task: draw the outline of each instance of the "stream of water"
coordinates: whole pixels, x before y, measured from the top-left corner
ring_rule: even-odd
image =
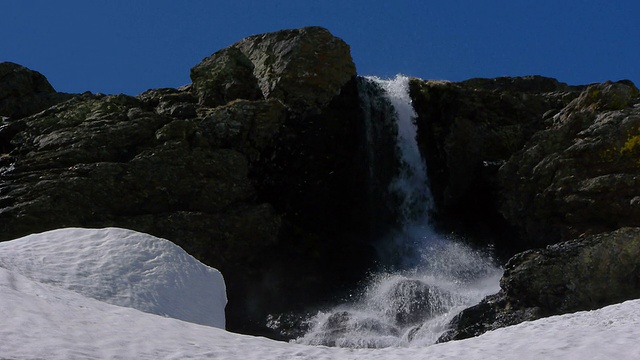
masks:
[[[307,319],[308,332],[294,341],[302,344],[366,348],[376,348],[394,346],[432,345],[446,329],[451,319],[463,309],[479,302],[482,298],[499,290],[499,281],[502,271],[495,263],[488,249],[474,249],[457,238],[436,233],[431,224],[429,213],[433,206],[425,164],[421,156],[416,139],[415,115],[408,92],[408,77],[398,76],[391,80],[367,78],[367,82],[382,89],[385,99],[393,107],[397,129],[397,147],[400,163],[400,172],[389,186],[389,192],[399,198],[400,229],[387,242],[395,247],[412,249],[406,255],[407,259],[392,271],[382,271],[371,276],[363,289],[353,296],[353,300],[323,311]]]

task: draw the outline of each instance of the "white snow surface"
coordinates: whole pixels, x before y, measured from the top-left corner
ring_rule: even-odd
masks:
[[[146,234],[118,228],[94,229],[68,228],[31,235],[11,241],[0,243],[0,267],[40,283],[74,291],[82,295],[111,304],[127,307],[150,313],[221,328],[225,327],[224,308],[227,302],[224,280],[219,271],[203,264],[169,241]]]
[[[182,313],[203,313],[199,305],[212,299],[194,299],[194,293],[184,287],[201,284],[184,279],[200,278],[203,273],[218,274],[202,265],[193,265],[187,256],[165,241],[142,234],[120,229],[85,230],[79,229],[63,229],[0,244],[0,359],[299,359],[479,359],[640,359],[640,300],[629,301],[598,310],[551,317],[490,332],[476,338],[429,346],[370,349],[331,348],[273,341],[263,338],[230,333],[222,329],[149,313],[132,308],[113,305],[97,299],[124,299],[123,286],[129,274],[137,273],[132,280],[136,284],[129,294],[152,295],[161,310],[165,302],[159,296],[171,296],[168,290],[156,292],[156,275],[182,283],[176,290],[186,292],[191,306],[183,303]],[[152,263],[157,269],[172,268],[170,277],[160,270],[143,272]],[[43,238],[58,244],[47,244]],[[100,271],[96,275],[88,270]],[[49,270],[41,271],[44,265]]]

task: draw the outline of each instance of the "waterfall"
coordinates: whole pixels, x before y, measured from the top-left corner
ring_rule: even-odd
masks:
[[[318,313],[306,320],[308,331],[294,341],[302,344],[366,348],[423,345],[433,344],[444,331],[452,318],[463,309],[479,302],[482,298],[499,290],[499,279],[503,271],[495,265],[489,252],[472,248],[459,239],[439,234],[434,230],[428,215],[432,209],[432,199],[429,189],[426,167],[420,153],[416,138],[415,115],[408,92],[408,77],[398,76],[394,79],[365,78],[366,85],[377,87],[383,94],[382,100],[370,95],[363,97],[363,101],[379,101],[373,107],[387,106],[395,122],[395,149],[399,170],[387,185],[387,195],[395,198],[397,230],[380,240],[385,244],[380,252],[382,257],[391,253],[399,255],[400,261],[390,270],[371,275],[362,290],[353,296],[353,300]],[[368,124],[367,137],[370,142],[375,138],[376,124]],[[376,151],[370,151],[369,162],[375,165]]]

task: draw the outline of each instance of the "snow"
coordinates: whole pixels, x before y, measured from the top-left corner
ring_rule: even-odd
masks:
[[[629,301],[597,310],[552,317],[493,331],[476,338],[429,346],[395,347],[380,349],[331,348],[273,341],[268,339],[230,333],[220,328],[187,322],[184,318],[197,319],[205,313],[203,306],[218,314],[225,305],[221,301],[225,286],[217,271],[198,263],[177,247],[164,240],[122,229],[61,229],[0,244],[0,358],[5,359],[344,359],[518,359],[640,359],[640,300]],[[172,317],[180,297],[169,290],[179,291],[186,298],[180,303],[182,320]],[[207,291],[190,287],[201,286],[204,277],[210,279]],[[173,297],[171,301],[163,300],[162,296]],[[131,288],[123,285],[132,280]],[[133,304],[144,309],[134,309]],[[144,312],[152,309],[157,313]]]
[[[115,228],[97,229],[68,228],[33,235],[0,244],[0,266],[38,282],[77,292],[85,296],[115,305],[129,307],[150,313],[221,328],[225,326],[224,309],[227,300],[223,277],[219,271],[203,264],[169,241],[129,230]]]

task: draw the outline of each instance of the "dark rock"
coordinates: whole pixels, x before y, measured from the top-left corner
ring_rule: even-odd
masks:
[[[206,59],[192,71],[194,84],[177,89],[154,89],[136,96],[80,94],[63,102],[20,113],[32,115],[21,120],[3,119],[0,128],[0,241],[51,229],[70,226],[93,227],[117,226],[145,232],[172,240],[205,263],[218,268],[226,277],[229,302],[227,309],[227,329],[267,336],[266,317],[270,313],[301,310],[310,305],[324,302],[361,279],[373,261],[373,252],[364,235],[368,230],[361,209],[365,207],[366,189],[362,189],[362,117],[355,73],[348,46],[322,28],[307,28],[251,37]],[[0,98],[13,100],[36,96],[27,103],[37,105],[41,94],[56,94],[44,78],[27,71],[27,92]]]
[[[258,86],[258,81],[254,74],[254,65],[244,53],[235,47],[230,47],[219,51],[204,60],[198,65],[191,69],[191,78],[193,82],[193,88],[198,96],[200,105],[211,106],[216,106],[228,103],[233,100],[240,99],[255,100],[264,98]]]
[[[478,335],[490,330],[553,315],[596,309],[605,306],[640,297],[640,228],[622,228],[615,231],[586,237],[549,246],[544,249],[527,251],[514,256],[508,263],[501,281],[501,290],[498,294],[487,297],[480,304],[466,310],[457,316],[451,324],[453,329],[441,337],[440,341],[456,340]]]
[[[198,123],[198,128],[204,138],[214,147],[233,148],[240,150],[253,162],[264,160],[260,157],[273,157],[273,151],[267,152],[266,149],[277,147],[276,142],[280,139],[279,134],[284,128],[288,116],[285,107],[278,100],[256,101],[239,100],[201,113],[202,120]]]
[[[579,95],[580,88],[568,86],[553,79],[538,77],[505,78],[492,79],[474,79],[458,83],[412,79],[410,83],[411,97],[417,114],[418,140],[427,163],[432,192],[437,210],[435,216],[438,223],[447,229],[487,238],[487,241],[503,242],[509,254],[525,248],[511,243],[514,235],[500,212],[499,196],[502,190],[497,178],[497,171],[513,154],[520,150],[535,133],[546,128],[545,117],[550,117]]]
[[[590,86],[565,108],[551,118],[549,128],[534,135],[523,149],[514,154],[499,171],[499,182],[503,188],[501,210],[507,220],[518,227],[525,243],[529,247],[541,246],[576,237],[582,234],[609,231],[624,226],[640,226],[640,209],[635,201],[640,183],[640,169],[637,158],[640,135],[640,101],[638,89],[628,82],[607,82]]]
[[[426,320],[442,313],[449,308],[448,304],[452,302],[453,296],[449,293],[443,290],[429,285],[419,280],[411,279],[401,279],[391,283],[389,287],[376,296],[367,306],[383,312],[388,319],[391,319],[392,323],[403,328],[408,326],[422,323]]]
[[[0,65],[0,116],[5,116],[14,119],[22,118],[39,112],[55,104],[70,99],[72,95],[57,93],[51,85],[43,75],[37,72],[16,64],[9,62],[2,62]]]
[[[263,96],[268,99],[279,99],[295,111],[310,111],[315,112],[325,107],[339,94],[344,85],[356,76],[356,69],[351,57],[349,46],[342,40],[333,36],[329,31],[320,27],[306,27],[304,28],[251,36],[231,46],[240,50],[253,63],[253,73],[257,79]]]
[[[14,147],[11,143],[12,138],[26,128],[26,123],[21,120],[12,121],[8,118],[4,118],[0,120],[0,154],[5,154],[12,150]]]
[[[640,228],[623,228],[613,232],[590,236],[584,238],[552,245],[543,250],[531,250],[514,256],[507,264],[501,285],[510,304],[519,307],[537,307],[548,313],[562,313],[593,309],[635,298],[640,297]]]
[[[571,87],[564,83],[562,83],[555,79],[541,76],[525,76],[521,77],[510,77],[488,78],[475,78],[460,82],[462,86],[480,90],[486,90],[502,92],[509,91],[509,92],[528,93],[538,94],[556,92],[562,92],[571,91],[573,87]]]

